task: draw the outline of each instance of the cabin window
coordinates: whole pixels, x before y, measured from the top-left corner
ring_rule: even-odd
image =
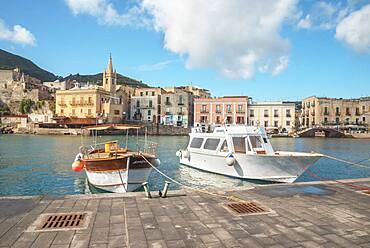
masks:
[[[190,145],[191,148],[200,148],[203,142],[203,138],[193,138]]]
[[[252,148],[263,148],[262,141],[260,136],[249,136],[249,137],[251,144]]]
[[[241,137],[233,137],[232,140],[233,140],[234,150],[237,153],[246,153],[245,138]]]
[[[204,149],[212,150],[216,150],[216,148],[217,148],[220,141],[220,139],[212,138],[208,138],[205,143],[204,145]]]
[[[223,152],[229,152],[228,145],[227,146],[227,142],[225,139],[221,147],[220,151]]]

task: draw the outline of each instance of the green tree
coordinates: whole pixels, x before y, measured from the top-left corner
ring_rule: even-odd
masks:
[[[22,99],[22,101],[19,108],[19,111],[23,114],[31,113],[31,111],[35,104],[35,102],[29,99]]]

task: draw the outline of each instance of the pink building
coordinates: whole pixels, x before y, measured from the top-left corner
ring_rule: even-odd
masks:
[[[194,126],[208,125],[212,125],[225,123],[230,124],[247,124],[247,114],[248,96],[226,96],[218,98],[202,98],[194,99]]]

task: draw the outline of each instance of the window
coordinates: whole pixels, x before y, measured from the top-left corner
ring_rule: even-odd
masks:
[[[203,138],[193,138],[190,145],[191,148],[200,148],[203,142]]]
[[[179,97],[179,104],[183,104],[183,96],[181,94]]]
[[[148,96],[148,91],[147,92],[146,90],[145,95]]]
[[[220,113],[221,112],[220,109],[220,105],[218,103],[216,106],[216,113]]]
[[[143,92],[140,92],[140,96],[143,96]]]
[[[251,124],[251,126],[254,126],[254,121],[252,119]]]
[[[268,127],[269,123],[268,125],[268,121],[264,121],[264,127]]]
[[[254,117],[254,110],[252,108],[250,111],[250,117]]]
[[[329,114],[328,109],[328,107],[324,107],[324,115],[328,115]]]
[[[244,117],[237,117],[237,119],[236,123],[239,124],[244,124]]]
[[[80,111],[81,115],[83,113],[83,109],[81,107]]]
[[[92,103],[92,97],[88,97],[88,103]]]
[[[290,126],[291,122],[290,121],[286,121],[286,126]]]
[[[340,115],[340,108],[338,107],[336,107],[336,115]]]
[[[149,100],[149,107],[152,107],[153,105],[152,100]]]
[[[249,136],[249,138],[252,148],[263,148],[262,141],[260,136]]]
[[[139,108],[140,106],[140,101],[138,99],[136,102],[136,107]]]
[[[170,103],[170,97],[166,97],[166,105],[169,105]]]
[[[227,146],[227,142],[225,139],[220,149],[221,152],[229,152],[228,145]]]
[[[269,117],[269,114],[268,111],[269,113],[268,109],[265,109],[264,112],[264,117]]]
[[[155,96],[155,92],[153,90],[152,95],[153,96]]]
[[[208,138],[205,143],[204,145],[204,149],[211,150],[216,150],[216,148],[217,148],[220,141],[220,139],[210,138]]]
[[[291,114],[290,109],[287,109],[286,112],[286,117],[291,117]]]
[[[120,111],[118,110],[114,110],[114,115],[120,115]]]
[[[238,111],[239,113],[243,112],[243,106],[244,105],[240,104],[238,106]]]
[[[201,116],[200,119],[201,124],[202,123],[206,123],[207,121],[207,116]]]
[[[226,119],[226,123],[231,124],[232,122],[232,117],[230,116],[229,115]]]
[[[233,137],[232,140],[233,140],[234,150],[236,153],[246,153],[245,140],[245,138],[241,137]]]
[[[75,115],[75,109],[72,109],[72,115]]]
[[[278,110],[276,108],[274,111],[274,117],[278,117],[279,115],[278,114]]]
[[[61,109],[60,112],[62,115],[64,113],[64,109]]]
[[[220,116],[216,116],[216,124],[220,124],[221,123],[221,119]]]
[[[207,105],[202,105],[201,108],[201,112],[205,113],[206,111],[207,113]]]
[[[278,121],[274,121],[274,127],[278,127]]]
[[[151,110],[148,110],[148,116],[152,115],[151,114]]]
[[[346,115],[351,115],[350,112],[350,108],[347,107],[346,110]]]
[[[227,112],[230,113],[231,111],[231,105],[229,103],[227,106]]]
[[[91,115],[91,111],[92,113],[91,109],[88,109],[88,115]]]

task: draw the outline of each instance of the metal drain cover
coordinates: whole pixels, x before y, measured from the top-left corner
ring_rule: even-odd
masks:
[[[39,216],[33,224],[29,227],[27,231],[37,232],[48,231],[54,231],[73,230],[86,229],[89,223],[91,212],[77,212],[79,213],[73,212],[75,213],[53,213],[43,214]]]
[[[260,206],[256,203],[252,201],[248,201],[250,202],[235,202],[227,203],[226,205],[228,209],[232,210],[233,213],[240,215],[257,214],[266,213],[271,212]]]

